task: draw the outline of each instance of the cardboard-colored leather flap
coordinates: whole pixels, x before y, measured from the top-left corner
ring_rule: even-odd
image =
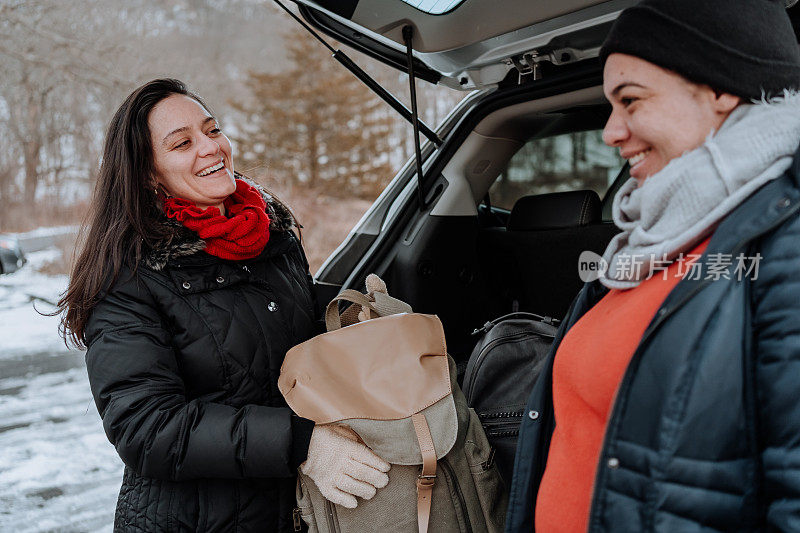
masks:
[[[289,350],[282,366],[278,386],[288,404],[297,415],[321,424],[351,419],[394,420],[406,418],[425,409],[451,394],[451,389],[446,348],[441,321],[434,315],[410,313],[377,318],[319,335]]]

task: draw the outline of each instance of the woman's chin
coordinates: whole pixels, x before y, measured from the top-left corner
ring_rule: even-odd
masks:
[[[200,178],[198,185],[198,190],[203,191],[207,197],[216,198],[226,198],[236,190],[236,186],[235,179],[232,172],[228,171],[224,172],[218,172],[208,177]]]
[[[661,171],[666,166],[656,161],[648,161],[647,159],[630,168],[630,176],[636,179],[640,185],[650,177]]]
[[[638,181],[640,185],[644,182],[649,175],[647,172],[646,168],[642,168],[642,163],[634,166],[630,168],[630,173],[629,171],[630,176]]]

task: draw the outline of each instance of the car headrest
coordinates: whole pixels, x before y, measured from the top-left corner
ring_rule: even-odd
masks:
[[[514,205],[508,220],[507,229],[511,231],[528,231],[574,227],[601,222],[601,214],[602,208],[600,198],[596,192],[589,190],[583,190],[526,196],[519,198]]]

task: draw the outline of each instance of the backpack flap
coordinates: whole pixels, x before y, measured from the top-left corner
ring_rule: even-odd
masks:
[[[441,322],[437,316],[411,313],[394,315],[372,319],[319,335],[289,350],[282,366],[278,386],[291,409],[300,416],[322,424],[345,421],[374,451],[388,462],[398,464],[421,464],[421,457],[411,418],[415,413],[424,413],[428,422],[438,458],[445,455],[455,443],[458,424],[451,386],[451,375]]]
[[[422,465],[422,457],[412,417],[396,420],[346,419],[339,421],[355,431],[364,442],[368,446],[379,456],[390,463],[401,465]],[[449,453],[456,441],[458,434],[459,420],[454,398],[451,393],[419,413],[425,417],[432,437],[436,458],[440,459]],[[453,374],[455,370],[454,363],[451,367]]]

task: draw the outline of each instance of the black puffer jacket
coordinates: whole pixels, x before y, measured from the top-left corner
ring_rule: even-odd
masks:
[[[703,266],[701,279],[684,278],[669,294],[646,330],[620,384],[608,422],[595,481],[588,528],[590,532],[644,531],[675,532],[745,531],[800,531],[800,152],[786,175],[762,187],[721,222],[698,263]],[[508,532],[533,531],[535,503],[555,425],[552,390],[552,370],[557,347],[566,332],[608,292],[597,281],[585,286],[562,324],[547,363],[531,395],[520,431],[506,527]],[[758,274],[734,275],[737,255],[760,257]],[[724,277],[707,279],[711,264],[731,264]]]
[[[150,251],[133,277],[126,270],[93,310],[86,331],[88,348],[86,359],[92,391],[108,437],[126,465],[115,518],[115,531],[135,532],[182,531],[291,531],[296,466],[305,459],[313,423],[293,415],[276,387],[279,371],[287,349],[317,333],[314,300],[307,262],[295,235],[289,229],[291,218],[270,203],[271,237],[263,253],[254,259],[236,262],[222,260],[202,252],[205,243],[194,233],[167,219],[175,235],[170,244]]]

